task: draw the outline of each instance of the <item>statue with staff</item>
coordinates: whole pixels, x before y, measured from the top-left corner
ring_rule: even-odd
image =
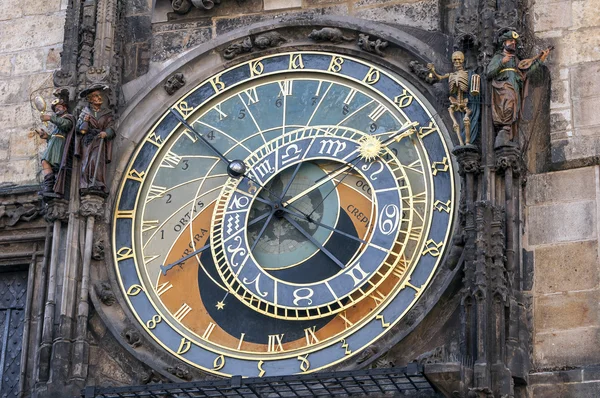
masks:
[[[111,162],[112,152],[112,141],[115,137],[113,112],[107,107],[103,106],[104,100],[103,93],[108,90],[108,85],[94,84],[80,93],[80,98],[86,98],[89,105],[82,110],[77,123],[77,129],[79,140],[75,153],[81,157],[80,192],[84,194],[93,193],[103,196],[108,195],[108,189],[106,183],[106,165]]]
[[[49,132],[47,128],[39,128],[35,129],[35,133],[41,138],[47,141],[47,149],[43,152],[41,161],[43,180],[39,194],[44,197],[51,198],[58,198],[64,195],[68,156],[73,139],[75,127],[75,119],[68,111],[68,91],[58,89],[53,93],[56,99],[52,101],[51,108],[53,114],[50,115],[46,114],[46,102],[42,97],[36,96],[33,100],[33,104],[40,113],[40,120],[47,126],[50,121],[53,127]]]

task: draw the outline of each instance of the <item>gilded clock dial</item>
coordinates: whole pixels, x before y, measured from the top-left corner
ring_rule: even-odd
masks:
[[[169,352],[192,365],[217,374],[255,376],[308,372],[328,367],[359,352],[388,331],[418,299],[440,261],[449,236],[454,208],[454,175],[443,133],[418,95],[391,73],[359,60],[326,53],[304,52],[274,55],[238,65],[204,81],[168,109],[140,145],[127,170],[116,204],[113,238],[116,269],[130,307],[144,329]]]

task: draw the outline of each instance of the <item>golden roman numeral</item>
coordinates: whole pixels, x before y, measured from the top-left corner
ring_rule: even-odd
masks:
[[[308,328],[304,329],[305,337],[307,345],[308,346],[312,345],[313,344],[319,343],[319,339],[317,338],[315,333],[316,329],[316,325]]]
[[[259,102],[259,100],[256,89],[255,87],[254,87],[247,90],[243,91],[243,93],[246,97],[246,101],[243,102],[247,105],[249,105],[254,104],[258,102]]]
[[[376,290],[369,296],[375,301],[375,305],[377,306],[381,304],[384,300],[385,299],[385,295],[377,290]]]
[[[291,80],[282,80],[284,81],[279,81],[278,84],[280,88],[280,94],[277,96],[287,96],[292,95],[293,89],[293,81]]]
[[[166,282],[157,286],[156,291],[157,295],[160,296],[173,287],[172,283],[168,282]]]
[[[402,278],[406,272],[407,266],[406,260],[403,258],[401,258],[393,269],[392,274],[398,278]]]
[[[194,143],[198,140],[198,138],[195,134],[190,131],[186,129],[183,133],[185,135]]]
[[[224,113],[221,109],[221,104],[216,104],[213,109],[217,112],[218,112],[219,116],[219,120],[224,120],[222,119],[227,118],[228,115]]]
[[[155,199],[157,199],[161,198],[165,195],[167,188],[165,187],[160,186],[152,185],[147,193],[146,202],[147,203]]]
[[[426,192],[420,192],[422,193],[415,194],[410,197],[410,199],[412,199],[413,204],[415,204],[426,203],[427,197],[427,196]]]
[[[238,344],[237,349],[240,350],[245,336],[245,333],[241,333],[241,334]]]
[[[369,119],[370,117],[374,122],[378,120],[386,111],[386,109],[383,104],[379,104],[369,115]]]
[[[275,335],[269,335],[268,338],[268,352],[272,352],[283,351],[282,338],[283,340],[284,334],[277,334]]]
[[[402,166],[407,169],[409,169],[420,174],[423,174],[423,168],[420,160],[417,160],[407,165]]]
[[[142,221],[141,230],[143,233],[157,228],[159,224],[159,220],[144,220]]]
[[[208,340],[210,336],[216,325],[212,322],[210,322],[208,326],[202,336],[203,339]]]
[[[357,92],[358,91],[354,89],[350,89],[350,90],[345,98],[343,102],[346,105],[350,105],[350,104]]]
[[[347,313],[348,312],[344,311],[339,314],[342,319],[343,320],[345,325],[345,329],[346,329],[354,325],[354,323],[349,320],[346,315]]]
[[[404,287],[408,287],[411,288],[416,291],[417,295],[418,294],[421,292],[421,288],[417,287],[413,285],[408,281],[407,280],[404,284]]]
[[[407,234],[409,239],[417,242],[420,240],[423,230],[423,226],[413,226],[410,231],[401,231],[406,234]]]
[[[169,151],[164,157],[160,165],[160,167],[171,168],[175,168],[180,162],[182,158],[182,156],[180,156],[173,152]]]
[[[177,321],[181,322],[181,320],[193,309],[187,303],[183,303],[182,305],[175,314],[173,314],[174,317]]]
[[[151,255],[149,256],[144,256],[144,264],[146,265],[150,262],[154,260],[159,257],[161,256],[159,255]]]

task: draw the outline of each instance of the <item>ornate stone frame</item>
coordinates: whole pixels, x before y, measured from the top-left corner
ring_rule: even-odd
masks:
[[[177,93],[171,96],[163,88],[164,83],[175,73],[183,73],[186,82],[180,90],[184,93],[208,77],[234,64],[248,60],[256,54],[264,55],[293,49],[334,51],[370,61],[392,70],[412,83],[435,108],[446,126],[451,125],[441,105],[435,100],[441,95],[434,87],[422,84],[409,70],[409,61],[416,60],[423,63],[433,62],[439,65],[447,64],[448,55],[444,53],[449,39],[440,33],[427,32],[412,28],[392,27],[388,25],[347,17],[336,17],[331,16],[316,19],[285,19],[260,23],[228,33],[183,54],[152,76],[148,75],[129,83],[124,93],[140,88],[135,94],[126,99],[126,108],[122,111],[118,129],[120,134],[113,163],[109,172],[112,177],[111,194],[106,202],[104,220],[96,225],[96,240],[109,241],[111,215],[119,182],[133,152],[145,133],[155,123],[160,110],[175,103],[178,97]],[[107,255],[103,261],[93,261],[91,273],[91,283],[96,286],[90,293],[94,307],[117,341],[136,358],[167,378],[176,381],[183,379],[202,379],[209,376],[197,370],[189,368],[162,350],[150,339],[136,338],[134,344],[126,336],[137,329],[129,319],[132,315],[120,294],[114,294],[115,298],[108,303],[100,297],[111,287],[114,292],[119,292],[112,257]],[[413,331],[431,310],[459,274],[457,264],[461,252],[447,248],[442,265],[422,297],[399,324],[363,354],[337,365],[333,370],[343,370],[368,366]],[[355,37],[362,33],[387,41],[390,45],[386,49],[385,58],[360,49],[354,41],[337,44],[326,42],[317,43],[307,38],[311,30],[334,26]],[[229,61],[222,56],[223,50],[247,37],[276,31],[286,38],[286,42],[276,47],[242,54]],[[435,48],[427,43],[437,42],[440,48]],[[451,137],[442,124],[446,137]],[[137,337],[144,336],[144,332],[140,330]],[[457,221],[455,233],[460,229]]]

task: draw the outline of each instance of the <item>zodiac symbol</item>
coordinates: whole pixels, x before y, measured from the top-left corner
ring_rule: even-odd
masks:
[[[321,154],[326,153],[331,156],[336,157],[338,153],[343,151],[346,147],[346,143],[342,141],[338,140],[327,139],[327,140],[320,140],[321,148],[319,152]]]
[[[234,216],[230,215],[228,216],[227,225],[227,234],[229,235],[234,231],[239,230],[239,215],[237,212]]]
[[[248,197],[244,196],[234,196],[231,201],[231,203],[228,209],[231,210],[233,209],[238,210],[244,208],[248,205],[250,201]]]
[[[229,245],[226,249],[228,253],[231,253],[231,257],[230,260],[231,264],[233,267],[237,267],[240,263],[234,261],[235,256],[239,253],[242,256],[246,255],[247,252],[245,248],[240,247],[242,243],[242,238],[238,235],[233,238],[233,240],[237,242],[237,246],[233,248],[233,245]]]
[[[312,289],[308,288],[300,288],[295,290],[293,294],[295,298],[293,302],[297,307],[300,300],[308,300],[308,305],[312,305],[312,299],[309,297],[312,297],[314,293]],[[301,296],[299,294],[300,291],[308,291],[308,294]]]
[[[261,296],[264,298],[265,297],[268,295],[268,292],[261,292],[259,286],[259,282],[261,274],[258,274],[254,280],[250,281],[246,278],[243,279],[243,283],[247,285],[254,283],[256,292]]]
[[[300,154],[303,150],[299,149],[297,144],[291,144],[285,148],[285,155],[282,155],[282,165],[284,165],[300,158]]]
[[[379,228],[381,232],[385,235],[389,235],[395,231],[398,226],[399,222],[399,216],[400,214],[398,206],[392,204],[388,204],[383,208],[381,213],[381,217],[379,221]]]
[[[369,171],[371,167],[373,164],[377,164],[381,167],[376,171],[372,173],[369,177],[370,180],[374,181],[378,179],[376,176],[382,172],[384,168],[384,164],[379,161],[376,161],[363,165],[361,169],[364,171]]]

